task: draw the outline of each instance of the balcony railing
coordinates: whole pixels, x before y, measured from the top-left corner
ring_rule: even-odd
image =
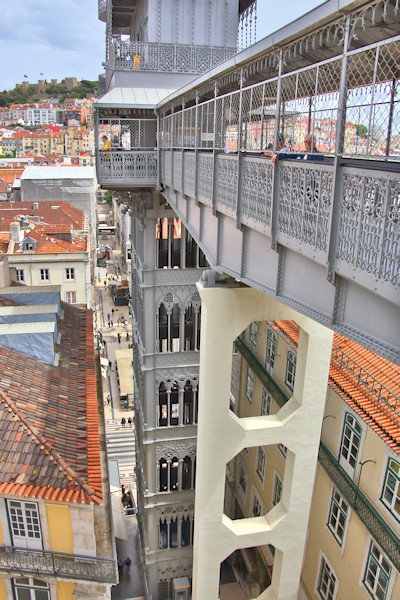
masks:
[[[107,9],[107,0],[98,0],[98,16],[99,20],[104,21],[106,21]]]
[[[108,65],[110,69],[122,70],[153,71],[160,72],[200,74],[212,69],[237,53],[237,48],[232,48],[149,42],[133,42],[112,40]]]
[[[335,485],[348,502],[368,530],[387,556],[392,562],[396,569],[400,570],[400,548],[397,535],[385,521],[370,501],[351,478],[347,474],[340,465],[338,461],[325,444],[321,442],[319,453],[319,461]]]
[[[5,572],[16,571],[21,574],[53,576],[69,579],[93,581],[104,583],[116,584],[118,580],[116,570],[116,563],[114,560],[73,554],[17,548],[12,546],[3,546],[0,546],[0,572]]]
[[[97,154],[96,166],[97,164],[97,177],[100,185],[121,186],[128,185],[155,186],[157,181],[157,155],[155,151],[120,151],[100,152],[100,150]]]

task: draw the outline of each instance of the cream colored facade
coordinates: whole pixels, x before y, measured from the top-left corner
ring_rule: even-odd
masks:
[[[309,518],[300,584],[297,597],[302,600],[392,599],[400,597],[399,556],[399,520],[400,456],[385,441],[381,433],[371,428],[367,423],[332,387],[328,387],[322,426],[321,442]],[[247,328],[237,346],[239,352],[235,354],[231,394],[231,407],[240,418],[276,415],[292,393],[288,359],[294,357],[294,371],[297,382],[297,346],[287,334],[265,322],[257,322]],[[282,445],[272,444],[243,450],[228,466],[225,499],[225,513],[231,518],[244,518],[267,514],[278,503],[285,502],[283,489],[290,451]],[[276,549],[270,544],[247,550],[239,550],[230,560],[237,578],[249,598],[257,597],[269,586],[276,562]],[[269,596],[267,592],[259,598],[281,598],[286,596]],[[263,476],[260,476],[260,464],[264,465]],[[348,454],[345,440],[350,440]],[[265,454],[261,461],[259,452]],[[263,381],[256,374],[257,369]]]
[[[85,252],[48,254],[17,253],[8,255],[8,257],[12,280],[21,282],[29,286],[61,285],[61,297],[63,301],[84,305],[90,308],[92,304],[90,260],[90,251]]]

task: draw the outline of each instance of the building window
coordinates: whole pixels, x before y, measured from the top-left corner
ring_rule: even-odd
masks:
[[[251,343],[255,346],[257,346],[258,340],[258,323],[256,322],[252,322],[250,325],[249,339]]]
[[[16,269],[16,279],[18,282],[25,283],[25,276],[24,269]]]
[[[254,517],[257,517],[261,515],[262,513],[262,505],[260,501],[256,495],[254,495],[253,502],[252,512]]]
[[[337,580],[335,576],[331,567],[322,556],[320,567],[317,590],[319,597],[323,600],[334,600],[336,593],[336,584]]]
[[[269,329],[267,331],[267,339],[266,352],[265,365],[269,370],[273,370],[275,365],[275,360],[277,344],[277,337],[276,333]]]
[[[179,327],[180,319],[180,309],[178,304],[173,301],[172,295],[168,294],[166,298],[169,305],[168,309],[163,302],[160,306],[158,313],[158,352],[179,352],[179,341],[180,331]]]
[[[164,518],[165,519],[160,519],[159,524],[159,549],[164,549],[168,548],[168,525],[166,519]]]
[[[73,267],[68,267],[66,268],[65,269],[65,280],[68,281],[75,281],[75,268]]]
[[[9,500],[7,504],[12,540],[13,545],[20,548],[35,549],[42,549],[42,544],[41,531],[39,513],[37,504],[32,502],[25,502],[14,500]]]
[[[239,467],[239,485],[244,495],[246,495],[247,489],[247,478],[245,469],[241,464]]]
[[[71,304],[75,304],[76,302],[76,292],[74,291],[67,291],[66,294],[66,302]]]
[[[262,482],[264,481],[265,467],[266,459],[266,455],[263,449],[264,448],[259,447],[257,450],[257,454],[256,471]]]
[[[381,500],[395,517],[400,521],[400,463],[393,459],[389,459],[388,462],[382,493]]]
[[[357,459],[359,451],[362,431],[360,426],[356,419],[349,413],[346,413],[342,436],[340,451],[340,464],[353,475],[357,464]]]
[[[287,356],[286,371],[285,382],[288,388],[289,387],[292,391],[294,387],[295,378],[296,366],[296,354],[288,350]]]
[[[348,505],[340,495],[337,490],[334,490],[332,495],[330,508],[328,522],[328,526],[330,530],[340,545],[342,545],[343,540],[346,526],[346,522],[348,514]]]
[[[281,477],[276,473],[275,472],[274,479],[274,485],[273,490],[272,505],[274,506],[280,502],[282,494],[282,486],[283,486]]]
[[[254,391],[254,374],[253,370],[249,367],[247,367],[246,387],[245,394],[249,402],[253,403]]]
[[[279,450],[286,459],[287,456],[287,447],[282,444],[278,444],[278,448]]]
[[[373,541],[371,541],[363,582],[373,599],[384,600],[387,598],[387,594],[391,571],[391,565]]]
[[[50,280],[49,269],[47,268],[43,268],[39,269],[39,278],[41,282],[49,282]]]
[[[33,578],[23,578],[13,579],[12,582],[15,600],[50,600],[50,591],[48,582]]]
[[[263,387],[262,393],[261,404],[261,416],[266,416],[270,414],[271,410],[271,406],[272,398],[269,392]]]
[[[182,488],[183,490],[192,488],[192,460],[189,456],[185,456],[182,463]]]

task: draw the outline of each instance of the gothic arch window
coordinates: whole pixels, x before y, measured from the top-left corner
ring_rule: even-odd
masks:
[[[168,393],[165,385],[162,381],[159,386],[159,390],[158,394],[159,398],[159,427],[163,427],[168,425]]]
[[[191,489],[192,487],[192,460],[189,456],[185,456],[183,460],[182,467],[182,490]]]
[[[160,218],[156,224],[156,236],[157,250],[156,255],[158,268],[172,268],[181,266],[181,235],[182,227],[180,219],[174,218]]]
[[[161,458],[159,462],[159,490],[160,492],[164,492],[168,491],[168,464],[166,460],[167,459]]]
[[[195,302],[190,302],[186,309],[185,314],[184,343],[185,351],[197,351],[200,347],[200,338],[201,316],[201,307],[199,301],[193,301]]]
[[[191,545],[191,524],[189,514],[187,514],[182,516],[181,529],[181,546],[187,546]]]
[[[179,424],[179,388],[177,382],[174,382],[170,392],[170,425],[175,426]]]
[[[161,518],[159,522],[159,549],[164,549],[168,548],[168,526],[166,518]]]
[[[170,491],[174,491],[178,490],[178,478],[179,466],[179,462],[178,458],[175,457],[171,460],[170,465]]]
[[[178,303],[173,301],[173,295],[168,293],[165,299],[166,303],[161,303],[158,312],[158,336],[159,352],[175,352],[179,351],[179,331],[180,309]]]
[[[178,520],[177,516],[173,516],[170,522],[170,548],[177,548],[178,546]]]
[[[194,423],[194,416],[195,394],[191,383],[188,379],[184,387],[183,400],[183,424],[186,425]]]

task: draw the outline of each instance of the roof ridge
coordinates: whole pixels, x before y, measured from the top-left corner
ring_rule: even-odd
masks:
[[[0,390],[0,396],[4,402],[26,429],[27,434],[32,434],[33,438],[39,444],[41,449],[45,448],[46,454],[50,455],[55,462],[55,464],[58,464],[66,474],[68,479],[73,480],[88,496],[94,496],[97,494],[88,483],[72,469],[62,457],[51,445],[41,433],[36,428],[36,427],[30,424],[27,418],[21,415],[14,401],[11,400],[6,393]]]

